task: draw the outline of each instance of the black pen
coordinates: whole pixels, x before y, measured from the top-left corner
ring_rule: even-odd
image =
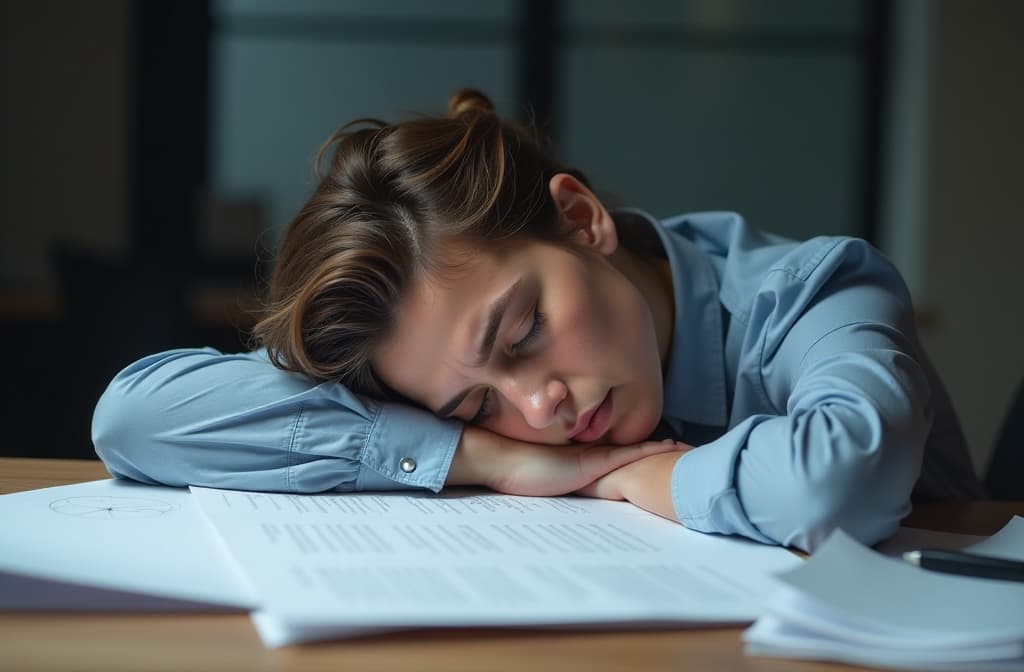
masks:
[[[959,575],[1010,581],[1024,581],[1024,562],[959,551],[936,549],[922,549],[903,553],[903,559],[924,569]]]

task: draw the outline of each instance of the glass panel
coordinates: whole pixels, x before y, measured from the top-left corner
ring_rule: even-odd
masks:
[[[651,25],[693,29],[718,30],[757,30],[858,32],[863,26],[863,3],[857,0],[706,0],[566,0],[565,19],[568,25],[575,27],[606,23],[622,25]]]
[[[279,0],[214,0],[211,10],[213,15],[220,20],[242,17],[248,18],[282,16],[306,17],[311,16],[336,17],[377,17],[406,20],[416,19],[443,20],[479,20],[483,19],[504,20],[514,16],[518,4],[512,0],[489,0],[482,2],[475,0],[388,0],[384,2],[378,0],[290,0],[286,3]]]
[[[211,91],[211,180],[215,196],[225,199],[260,198],[266,207],[266,218],[275,236],[295,213],[313,187],[312,162],[318,147],[339,125],[356,117],[375,116],[388,120],[418,112],[444,112],[448,96],[461,86],[473,86],[487,92],[503,114],[515,114],[512,50],[505,46],[425,46],[386,44],[381,46],[259,38],[214,39]]]
[[[584,171],[600,190],[607,190],[619,204],[641,207],[660,217],[695,210],[736,210],[764,229],[801,238],[820,233],[858,233],[861,178],[859,66],[855,56],[774,53],[696,52],[575,48],[568,51],[565,81],[565,102],[559,128],[563,157]]]

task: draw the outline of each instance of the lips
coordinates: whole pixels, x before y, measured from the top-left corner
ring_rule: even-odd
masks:
[[[609,390],[602,402],[595,407],[590,409],[580,416],[573,430],[569,434],[567,438],[582,442],[596,441],[608,431],[611,421],[613,407],[611,390]]]

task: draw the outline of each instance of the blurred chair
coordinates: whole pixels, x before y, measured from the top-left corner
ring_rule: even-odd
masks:
[[[1015,397],[1009,407],[988,464],[985,476],[985,486],[991,499],[1000,500],[1024,500],[1024,378],[1017,387]]]

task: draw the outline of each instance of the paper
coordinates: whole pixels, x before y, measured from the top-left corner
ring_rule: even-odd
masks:
[[[259,596],[262,608],[255,621],[266,646],[394,628],[446,626],[511,626],[668,623],[691,624],[750,622],[756,618],[774,585],[769,575],[799,565],[802,561],[784,549],[743,540],[693,532],[625,503],[583,498],[517,497],[482,491],[451,490],[439,495],[429,493],[292,495],[191,488],[199,508],[217,530]]]
[[[954,550],[969,550],[976,553],[1020,561],[1024,561],[1024,517],[1015,516],[996,534],[990,537],[978,535],[962,534],[906,527],[900,527],[894,535],[876,546],[876,550],[885,555],[892,557],[901,557],[904,552],[929,548],[936,548]]]
[[[244,580],[233,572],[215,534],[195,508],[189,491],[111,479],[0,495],[0,609],[158,610],[163,611],[248,610],[257,604]]]
[[[1024,658],[1020,658],[1022,647],[1016,644],[1008,644],[948,650],[903,652],[868,648],[863,645],[838,641],[825,641],[815,632],[802,629],[770,616],[760,618],[745,634],[748,654],[814,660],[832,660],[851,664],[896,669],[915,669],[931,671],[949,670],[957,672],[984,671],[1019,671],[1024,669]]]
[[[765,614],[743,634],[749,654],[832,660],[885,667],[917,669],[1024,669],[1024,584],[966,577],[928,571],[868,549],[838,529],[803,566],[778,575],[783,587],[767,602]],[[1024,548],[1023,519],[1017,517],[994,536],[965,549],[974,552],[993,551],[1005,557],[1019,557]]]
[[[993,556],[1011,560],[1024,561],[1024,517],[1015,516],[1001,530],[994,535],[970,546],[967,550],[974,553]]]
[[[954,533],[906,527],[899,527],[894,535],[877,545],[874,549],[891,558],[901,558],[904,552],[926,548],[939,548],[953,550],[963,550],[970,546],[986,539],[986,536]]]

